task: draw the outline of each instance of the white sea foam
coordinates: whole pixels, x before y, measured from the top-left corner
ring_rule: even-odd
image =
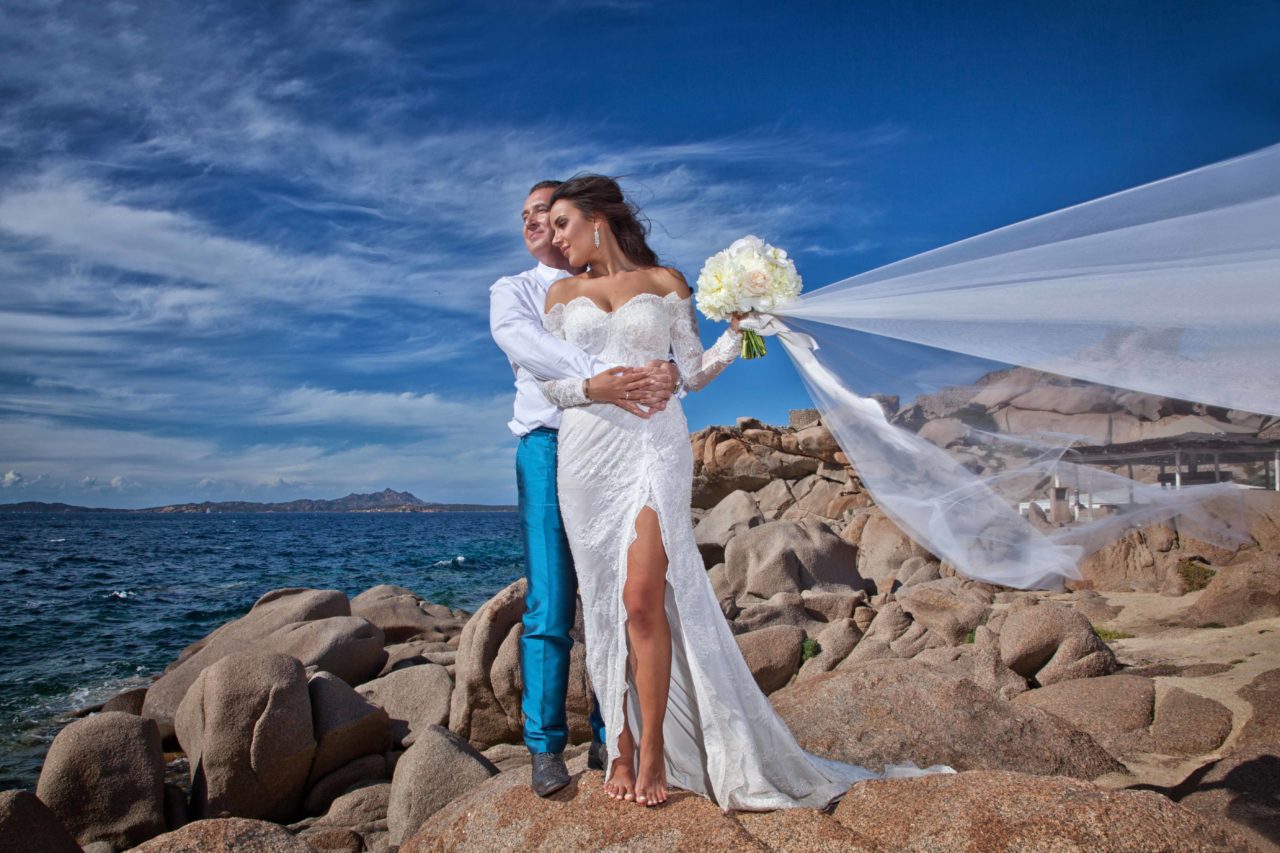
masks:
[[[52,543],[61,543],[66,541],[66,538],[52,538],[45,541]]]
[[[433,567],[441,567],[461,565],[467,560],[463,555],[458,555],[451,559],[436,561],[433,565]]]
[[[125,599],[137,597],[137,593],[129,590],[118,590],[110,593],[106,598],[112,598],[124,600]]]

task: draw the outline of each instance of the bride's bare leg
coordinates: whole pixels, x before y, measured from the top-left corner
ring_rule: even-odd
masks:
[[[645,507],[636,519],[637,536],[628,553],[628,569],[623,591],[627,622],[627,632],[635,664],[634,671],[642,724],[635,789],[636,802],[649,806],[665,803],[668,793],[663,747],[663,724],[667,706],[671,666],[671,634],[665,611],[667,557],[662,541],[658,517],[651,508]]]
[[[612,762],[603,790],[612,798],[631,801],[635,800],[635,743],[631,733],[626,708],[625,700],[623,706],[623,723],[618,739],[619,757]],[[634,672],[634,655],[630,655],[630,666]]]

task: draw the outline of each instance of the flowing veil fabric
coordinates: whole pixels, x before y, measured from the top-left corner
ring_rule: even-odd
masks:
[[[882,510],[917,541],[970,577],[1016,587],[1056,587],[1077,576],[1080,557],[1131,528],[1177,516],[1200,537],[1238,543],[1243,536],[1229,514],[1212,512],[1212,502],[1236,490],[1228,484],[1169,490],[1062,460],[1066,442],[1042,435],[991,436],[1010,464],[982,478],[926,439],[889,422],[879,404],[850,390],[840,333],[867,333],[1121,388],[1249,412],[1280,415],[1280,149],[1279,145],[990,232],[820,288],[769,315],[749,320],[765,333],[778,335],[829,427]],[[1067,476],[1093,492],[1124,491],[1124,510],[1094,522],[1041,533],[1008,502],[1042,489],[1052,477]]]

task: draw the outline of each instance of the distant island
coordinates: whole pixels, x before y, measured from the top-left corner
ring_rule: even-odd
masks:
[[[510,505],[461,504],[426,502],[407,492],[398,492],[388,488],[380,492],[365,494],[353,493],[338,499],[303,499],[278,503],[267,503],[244,501],[185,503],[131,510],[83,507],[65,504],[34,501],[18,503],[0,504],[0,512],[51,513],[116,512],[151,513],[216,513],[239,512],[261,513],[338,512],[513,512],[518,508]]]

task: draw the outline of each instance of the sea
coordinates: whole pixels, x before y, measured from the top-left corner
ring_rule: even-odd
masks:
[[[518,514],[513,512],[148,514],[116,512],[58,514],[0,513],[0,597],[7,615],[0,621],[0,789],[33,789],[52,736],[81,709],[102,702],[128,688],[145,686],[189,644],[247,611],[263,593],[285,587],[338,589],[352,597],[377,584],[401,585],[431,601],[471,611],[523,573]]]

